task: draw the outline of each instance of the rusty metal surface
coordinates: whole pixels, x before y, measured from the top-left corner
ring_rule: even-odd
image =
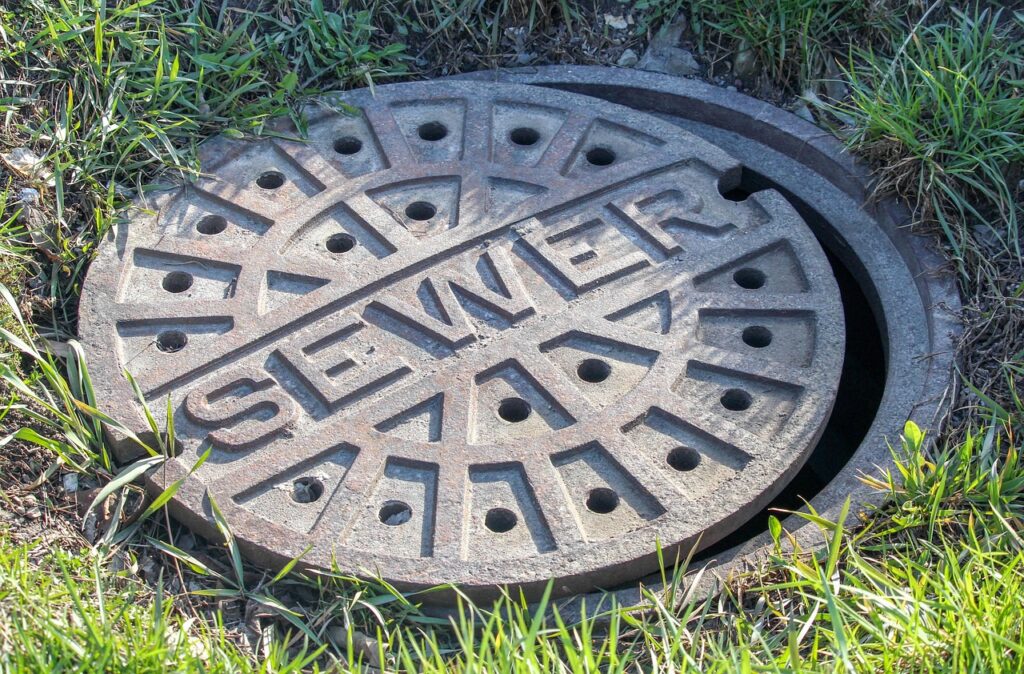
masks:
[[[886,349],[885,395],[852,457],[821,491],[813,495],[807,508],[828,520],[837,521],[849,500],[858,516],[867,516],[886,496],[862,482],[863,475],[896,468],[889,448],[909,417],[929,431],[929,438],[941,437],[961,327],[955,270],[933,236],[915,234],[909,226],[910,214],[897,201],[871,199],[871,173],[830,134],[778,107],[704,82],[624,69],[586,66],[549,66],[465,75],[479,80],[535,85],[588,95],[656,114],[740,157],[748,170],[785,190],[790,201],[803,202],[804,214],[817,238],[852,272],[876,315]],[[698,587],[690,586],[687,592],[711,593],[733,574],[749,571],[779,551],[767,529],[729,549],[700,553],[689,574]],[[781,519],[788,536],[782,540],[783,550],[820,550],[827,542],[815,523],[796,514]],[[581,616],[581,607],[609,600],[599,593],[566,598],[557,605],[568,622]],[[622,606],[644,601],[635,580],[620,587],[614,594]],[[646,592],[660,590],[661,576],[657,574],[639,580]],[[847,334],[859,338],[867,326],[847,322]]]
[[[209,532],[209,494],[216,498],[248,555],[278,565],[308,548],[306,565],[382,576],[406,589],[451,582],[480,597],[507,583],[533,593],[554,577],[558,593],[582,591],[638,577],[654,569],[658,542],[668,553],[719,540],[765,504],[802,465],[831,411],[843,355],[842,309],[828,263],[807,227],[780,195],[766,191],[739,202],[724,198],[738,179],[739,162],[708,143],[648,115],[582,96],[515,85],[449,82],[391,85],[342,97],[357,115],[321,110],[310,119],[309,140],[218,141],[204,148],[204,179],[157,195],[103,246],[86,282],[79,326],[102,401],[117,418],[142,431],[144,418],[120,372],[131,370],[155,409],[171,400],[180,453],[150,479],[154,490],[184,476],[207,448],[212,455],[173,499],[174,514],[202,532]]]

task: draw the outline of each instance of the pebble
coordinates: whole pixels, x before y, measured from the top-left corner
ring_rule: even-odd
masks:
[[[55,185],[53,174],[38,155],[27,147],[18,147],[0,155],[4,163],[15,172],[27,179],[51,186]]]
[[[21,203],[27,206],[32,206],[38,203],[41,195],[37,189],[27,187],[21,189],[19,193],[19,199]]]
[[[625,17],[606,13],[603,18],[606,25],[615,30],[624,30],[628,27],[629,23]]]
[[[676,47],[649,48],[640,61],[638,67],[645,70],[683,77],[689,77],[699,74],[701,68],[694,56],[687,50]]]
[[[636,65],[639,61],[639,57],[633,49],[626,49],[622,54],[617,61],[617,65],[620,67],[631,67]]]
[[[812,123],[816,122],[812,112],[808,104],[804,101],[800,101],[793,110],[794,114]]]
[[[683,77],[690,77],[700,73],[701,67],[691,52],[678,46],[686,27],[685,21],[678,21],[661,29],[652,39],[648,48],[640,59],[637,66],[639,69]]]
[[[737,77],[744,78],[748,78],[756,74],[757,68],[756,58],[752,49],[745,45],[741,45],[734,57],[732,65],[732,71]]]
[[[77,492],[79,487],[79,481],[77,473],[65,473],[62,478],[62,485],[65,493],[70,494]]]
[[[836,64],[830,61],[826,70],[826,78],[824,81],[825,94],[834,101],[841,101],[847,97],[849,91],[845,81],[843,73]]]
[[[381,664],[378,645],[378,641],[358,631],[353,631],[351,635],[353,649],[355,653],[361,655],[363,664],[374,669],[379,669]],[[347,648],[348,638],[348,632],[342,625],[333,625],[327,628],[327,635],[340,651],[344,652]]]
[[[353,632],[352,639],[354,648],[363,655],[364,662],[370,666],[376,668],[380,667],[379,649],[377,640],[357,631]]]

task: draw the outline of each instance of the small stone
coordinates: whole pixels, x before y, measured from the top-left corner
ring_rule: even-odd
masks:
[[[55,184],[52,173],[39,156],[27,147],[19,147],[0,155],[0,159],[14,172],[26,179],[51,186]]]
[[[362,658],[362,664],[373,669],[379,669],[381,665],[378,641],[358,631],[351,631],[351,640],[354,653]],[[343,626],[335,624],[328,627],[325,634],[340,652],[346,652],[348,644],[350,631]]]
[[[696,75],[700,72],[700,65],[692,54],[687,50],[676,47],[657,49],[649,49],[640,61],[638,67],[645,70],[683,77],[690,77]]]
[[[814,124],[816,121],[810,108],[806,101],[800,101],[793,110],[794,114]]]
[[[187,532],[178,537],[176,541],[175,541],[178,548],[187,552],[195,550],[197,548],[197,544],[195,536],[189,532]]]
[[[363,656],[364,663],[375,668],[380,668],[380,657],[378,641],[360,632],[357,631],[352,633],[352,640],[355,650]]]
[[[617,65],[620,67],[631,67],[636,65],[639,61],[639,57],[633,49],[626,49],[622,54],[617,61]]]
[[[40,192],[33,188],[25,188],[19,191],[19,196],[22,206],[19,220],[25,227],[34,245],[45,251],[54,252],[55,248],[52,242],[53,219],[46,217],[40,205]]]
[[[737,87],[733,85],[726,86],[726,90],[732,92],[736,92],[738,91]]]
[[[38,203],[40,198],[39,191],[33,188],[22,188],[19,193],[19,199],[23,205],[32,206]]]
[[[70,494],[77,492],[79,487],[79,481],[77,473],[65,473],[62,478],[62,485],[65,493]]]
[[[835,101],[841,101],[847,97],[849,91],[842,72],[835,63],[831,62],[827,65],[826,74],[826,78],[823,83],[827,97]]]
[[[734,57],[732,65],[732,73],[738,77],[746,79],[751,77],[756,74],[757,68],[757,64],[756,57],[752,49],[744,43],[737,52]]]
[[[686,24],[685,20],[677,20],[677,21],[662,28],[651,40],[649,45],[649,49],[659,50],[667,48],[674,48],[679,46],[683,35],[686,29]]]
[[[411,511],[407,509],[400,509],[395,512],[384,519],[383,522],[390,526],[397,526],[403,524],[411,519]]]
[[[614,30],[624,30],[628,28],[629,23],[625,17],[606,13],[603,17],[605,25]]]

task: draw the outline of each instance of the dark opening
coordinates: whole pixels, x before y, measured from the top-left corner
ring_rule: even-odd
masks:
[[[742,268],[733,273],[733,277],[736,284],[745,289],[755,290],[763,287],[766,281],[766,276],[763,271],[755,268]]]
[[[535,129],[527,127],[520,127],[512,130],[509,135],[510,140],[515,144],[523,146],[529,146],[537,143],[540,138],[539,132]]]
[[[192,285],[194,280],[192,275],[186,272],[178,271],[167,273],[162,282],[162,287],[167,291],[173,293],[180,293],[189,289]]]
[[[431,203],[423,201],[418,201],[410,204],[406,207],[405,212],[406,216],[413,220],[424,221],[431,219],[436,213],[436,207]]]
[[[596,147],[587,151],[586,158],[589,163],[596,166],[606,166],[611,164],[615,161],[616,155],[611,149],[603,147]]]
[[[438,141],[444,138],[448,134],[448,130],[446,126],[440,122],[434,121],[422,124],[418,128],[418,134],[421,139],[428,141]]]
[[[528,402],[520,398],[508,398],[501,401],[497,411],[500,418],[511,423],[516,423],[524,421],[530,416],[532,409]]]
[[[503,508],[493,508],[486,513],[485,520],[485,526],[491,531],[497,533],[504,533],[509,531],[517,525],[517,516],[510,510]]]
[[[333,235],[328,238],[325,245],[328,251],[335,253],[344,253],[353,249],[357,241],[351,235],[344,233],[339,233]]]
[[[726,188],[730,181],[719,180],[717,186],[719,192],[725,199],[736,202],[744,201],[753,193],[750,189],[750,185],[743,182],[743,176],[741,175],[740,183],[734,186]],[[747,170],[744,168],[744,172]]]
[[[344,155],[350,155],[358,153],[362,147],[362,141],[357,138],[351,136],[347,136],[335,140],[333,144],[333,149],[338,153]]]
[[[846,325],[845,356],[834,408],[822,436],[805,465],[769,506],[752,517],[734,532],[695,556],[693,563],[709,559],[767,530],[768,517],[780,510],[797,510],[829,484],[853,455],[873,423],[884,392],[886,377],[886,358],[883,334],[864,290],[847,266],[830,250],[828,243],[818,234],[819,242],[824,249],[839,287]],[[816,234],[827,231],[827,222],[810,206],[767,178],[745,168],[739,185],[748,195],[763,189],[774,189],[783,194]]]
[[[678,471],[689,471],[694,469],[700,464],[700,453],[690,447],[680,446],[671,450],[666,457],[667,462],[669,466]]]
[[[196,227],[199,232],[206,235],[211,235],[218,234],[224,231],[227,226],[227,222],[224,217],[217,215],[206,215],[198,221]]]
[[[590,511],[600,514],[606,514],[610,513],[616,509],[619,503],[619,497],[616,492],[608,488],[601,487],[590,490],[586,502],[586,506]]]
[[[264,189],[276,189],[282,187],[285,181],[285,178],[283,174],[277,171],[268,171],[259,176],[256,181],[258,186]]]
[[[412,513],[411,507],[406,503],[399,501],[387,501],[380,509],[378,515],[380,522],[389,526],[398,526],[407,522],[411,519]]]
[[[749,346],[756,348],[763,348],[768,346],[772,343],[773,336],[771,332],[767,327],[761,326],[749,326],[742,331],[742,341]]]
[[[722,406],[731,411],[743,411],[749,408],[752,402],[750,394],[741,389],[732,388],[725,391],[722,395],[720,399]]]
[[[611,365],[605,360],[594,358],[589,358],[581,362],[577,369],[577,373],[580,379],[589,383],[599,383],[604,381],[611,375]]]
[[[312,477],[302,477],[293,482],[292,498],[295,502],[303,504],[315,502],[321,498],[324,492],[324,485],[318,478]]]
[[[156,340],[156,346],[161,352],[172,353],[182,350],[187,345],[187,335],[183,332],[176,330],[167,330],[158,334]]]

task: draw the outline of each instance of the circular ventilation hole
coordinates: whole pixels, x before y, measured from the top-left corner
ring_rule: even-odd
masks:
[[[293,482],[292,494],[291,494],[293,501],[303,504],[315,502],[321,498],[324,492],[324,485],[318,478],[312,477],[302,477]]]
[[[595,147],[586,152],[586,158],[589,163],[596,166],[606,166],[611,164],[615,161],[616,155],[612,150],[602,147]]]
[[[753,268],[743,268],[736,271],[733,276],[735,283],[741,287],[747,289],[759,289],[763,287],[766,281],[766,275],[761,270]]]
[[[516,514],[509,510],[504,508],[493,508],[486,513],[485,520],[485,526],[491,531],[497,533],[504,533],[509,531],[515,527],[517,523],[517,518]]]
[[[667,462],[670,467],[678,471],[690,471],[696,468],[699,464],[701,458],[699,452],[692,448],[684,446],[680,446],[671,450],[666,457]]]
[[[227,222],[224,217],[217,215],[206,215],[199,220],[196,226],[197,230],[202,234],[207,235],[214,235],[223,232],[227,226]]]
[[[507,398],[500,402],[497,412],[499,417],[504,420],[511,423],[516,423],[524,421],[530,416],[532,409],[528,402],[520,398]]]
[[[586,503],[586,507],[592,512],[600,514],[606,514],[610,513],[616,509],[619,503],[619,497],[617,493],[611,489],[602,487],[591,490],[588,495]]]
[[[187,345],[187,335],[183,332],[176,330],[168,330],[158,334],[156,340],[157,347],[161,352],[172,353],[182,350]]]
[[[412,518],[412,508],[407,504],[400,501],[388,501],[380,509],[378,515],[380,522],[389,526],[398,526],[407,522]]]
[[[743,411],[747,409],[751,406],[752,400],[750,394],[743,390],[734,388],[726,390],[722,395],[720,399],[721,404],[727,409],[733,411]]]
[[[448,130],[446,126],[440,122],[434,121],[422,124],[418,128],[418,134],[421,139],[428,141],[438,141],[446,137]]]
[[[601,359],[592,358],[581,361],[577,369],[577,373],[580,379],[586,382],[593,383],[599,383],[604,381],[611,375],[611,365],[606,361]]]
[[[540,138],[540,133],[535,129],[527,127],[520,127],[512,130],[509,135],[510,140],[516,145],[525,146],[531,146],[538,142]]]
[[[332,235],[328,238],[325,245],[328,251],[334,253],[338,254],[347,252],[353,249],[356,243],[355,239],[351,235],[344,233],[340,233]]]
[[[352,155],[358,153],[362,147],[362,141],[357,138],[350,136],[345,136],[334,141],[333,146],[334,151],[343,155]]]
[[[764,348],[771,344],[773,336],[771,331],[767,328],[763,326],[749,326],[742,331],[742,341],[749,346],[756,348]]]
[[[258,186],[264,189],[276,189],[282,187],[285,181],[285,177],[281,172],[275,171],[269,171],[262,174],[257,178],[256,182]]]
[[[192,285],[194,280],[192,275],[188,273],[180,271],[175,271],[165,275],[162,282],[163,289],[172,293],[180,293],[189,289]]]
[[[436,207],[431,203],[423,201],[418,201],[410,204],[406,207],[405,212],[406,216],[413,220],[421,221],[425,221],[433,218],[436,213]]]

